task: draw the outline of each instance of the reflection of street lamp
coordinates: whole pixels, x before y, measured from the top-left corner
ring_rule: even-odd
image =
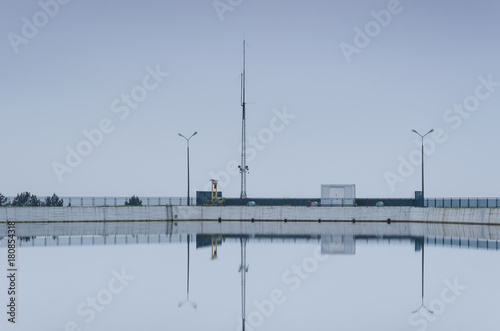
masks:
[[[424,149],[423,140],[425,136],[433,132],[435,130],[433,129],[432,129],[428,132],[426,134],[422,135],[420,133],[413,129],[412,131],[420,136],[422,140],[422,207],[424,207]]]
[[[245,305],[246,301],[246,274],[248,271],[248,266],[246,263],[246,246],[247,238],[245,237],[240,237],[241,247],[241,263],[239,269],[240,274],[241,272],[241,280],[242,302],[242,330],[245,331],[245,323],[246,316],[245,318],[246,309]]]
[[[425,238],[422,238],[422,264],[421,268],[422,276],[422,282],[421,287],[422,285],[421,292],[422,298],[421,305],[418,309],[412,312],[412,313],[416,313],[423,308],[429,312],[429,313],[433,314],[434,312],[425,306],[424,305],[424,242]]]
[[[187,238],[187,291],[186,300],[181,302],[179,302],[178,307],[180,307],[184,305],[185,303],[189,303],[192,307],[196,309],[197,308],[197,304],[196,303],[189,300],[189,283],[190,259],[190,236],[188,233]]]
[[[178,135],[184,138],[187,142],[187,205],[190,206],[190,186],[189,167],[189,141],[193,136],[197,134],[197,132],[195,132],[188,138],[187,138],[183,135],[180,133],[178,133]]]

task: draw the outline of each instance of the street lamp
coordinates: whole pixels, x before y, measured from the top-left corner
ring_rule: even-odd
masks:
[[[434,129],[432,129],[428,132],[426,134],[422,135],[414,129],[411,131],[417,134],[421,137],[422,147],[422,188],[422,193],[421,191],[422,197],[422,207],[424,207],[424,146],[423,141],[425,136],[426,136],[434,131]]]
[[[188,138],[187,138],[183,135],[180,133],[178,133],[178,135],[186,140],[187,144],[187,205],[190,206],[190,185],[189,166],[189,140],[198,133],[196,132],[195,132]]]

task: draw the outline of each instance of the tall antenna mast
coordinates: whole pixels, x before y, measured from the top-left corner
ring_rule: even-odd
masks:
[[[245,90],[245,39],[243,42],[243,71],[241,75],[241,95],[242,117],[242,135],[241,158],[241,165],[239,165],[239,169],[241,174],[241,190],[240,199],[247,199],[246,188],[246,175],[249,169],[246,163],[246,113]]]

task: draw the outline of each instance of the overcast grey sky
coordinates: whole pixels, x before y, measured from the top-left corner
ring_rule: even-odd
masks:
[[[242,40],[247,40],[247,125],[249,140],[248,197],[319,197],[321,183],[355,183],[359,197],[411,197],[420,187],[419,138],[411,129],[424,133],[434,127],[437,135],[429,135],[426,163],[426,196],[499,196],[497,144],[500,98],[499,1],[428,0],[374,1],[255,1],[251,0],[181,1],[6,1],[0,3],[0,26],[2,63],[0,67],[0,144],[2,151],[0,192],[8,196],[27,190],[35,194],[128,196],[182,196],[186,194],[186,143],[177,134],[199,133],[191,141],[191,191],[207,188],[209,178],[219,178],[224,196],[240,196],[240,179],[234,168],[240,161],[239,147],[241,135],[240,74],[242,67]]]

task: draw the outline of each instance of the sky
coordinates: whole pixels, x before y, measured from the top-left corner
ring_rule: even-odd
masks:
[[[252,197],[320,197],[320,184],[355,184],[357,197],[410,197],[421,188],[421,138],[410,130],[415,129],[423,135],[432,129],[436,130],[425,138],[425,197],[499,197],[498,158],[495,153],[498,134],[500,95],[499,1],[428,0],[290,1],[218,0],[212,1],[87,1],[68,0],[10,1],[0,3],[0,144],[2,152],[0,192],[8,197],[27,190],[40,196],[56,193],[61,196],[186,196],[186,141],[177,134],[199,133],[190,140],[190,186],[192,197],[196,190],[208,190],[210,178],[218,179],[224,197],[240,196],[240,177],[236,166],[240,164],[241,124],[240,85],[243,43],[246,39],[246,80],[248,159],[247,196]]]

